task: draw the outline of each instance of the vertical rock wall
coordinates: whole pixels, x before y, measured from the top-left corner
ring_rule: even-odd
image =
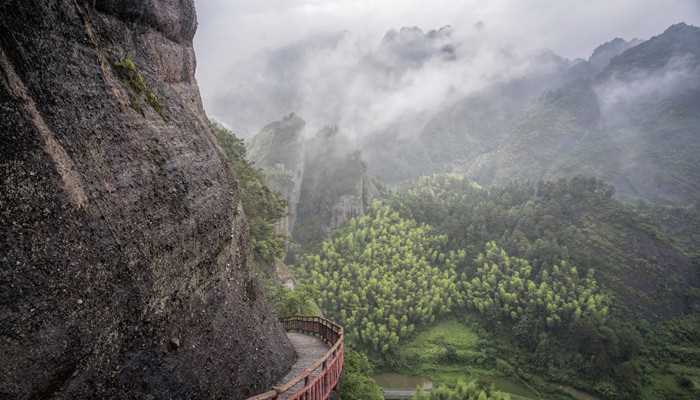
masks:
[[[235,171],[228,171],[208,126],[194,77],[195,59],[192,44],[197,20],[193,0],[11,0],[0,3],[0,361],[0,399],[188,398],[242,398],[273,383],[293,361],[293,351],[279,323],[271,315],[247,266],[247,226],[239,204]]]

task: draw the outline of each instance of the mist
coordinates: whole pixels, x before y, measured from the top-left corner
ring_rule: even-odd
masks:
[[[253,135],[266,124],[294,111],[307,121],[310,133],[327,124],[337,125],[348,135],[358,140],[402,121],[402,135],[412,135],[411,126],[417,131],[437,109],[495,83],[539,74],[543,76],[580,58],[587,59],[595,47],[616,37],[648,39],[675,22],[700,23],[700,8],[696,1],[624,1],[583,4],[579,2],[557,2],[549,5],[542,1],[523,3],[505,0],[492,2],[442,0],[428,8],[417,1],[278,1],[264,2],[208,0],[198,3],[199,27],[195,42],[199,62],[197,75],[208,114],[233,128],[242,137]],[[393,29],[396,34],[393,41],[387,41],[386,34]],[[403,27],[417,27],[423,31],[399,30]]]

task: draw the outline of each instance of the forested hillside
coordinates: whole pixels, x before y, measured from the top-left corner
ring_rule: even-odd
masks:
[[[693,281],[687,278],[697,274],[691,255],[675,244],[675,237],[686,237],[667,234],[648,217],[643,216],[635,207],[621,203],[613,198],[614,187],[593,178],[576,178],[551,182],[513,184],[485,189],[462,177],[453,175],[438,175],[419,179],[416,183],[397,193],[390,202],[405,215],[423,223],[429,223],[440,232],[448,235],[456,248],[464,248],[470,260],[476,256],[486,241],[496,240],[511,254],[529,260],[535,268],[550,267],[560,260],[569,260],[584,271],[594,269],[608,288],[621,300],[620,311],[628,311],[648,319],[656,319],[680,314],[687,308],[684,299]]]
[[[650,365],[666,366],[662,348],[675,341],[676,330],[667,331],[666,320],[690,330],[697,324],[685,318],[698,306],[698,269],[692,256],[671,232],[663,229],[650,216],[651,211],[615,201],[613,187],[593,178],[580,177],[552,182],[482,187],[458,175],[436,175],[422,178],[393,192],[381,205],[376,203],[368,214],[351,220],[321,245],[318,253],[308,255],[296,268],[303,281],[317,287],[320,309],[347,326],[349,342],[367,353],[384,369],[442,371],[440,365],[481,365],[482,370],[508,370],[541,390],[555,392],[552,385],[539,380],[567,383],[604,396],[634,399],[643,395],[642,381],[648,382],[656,372]],[[416,336],[439,321],[454,317],[483,331],[477,348],[437,343],[438,358],[432,358],[426,345],[411,344],[411,353],[403,350]],[[674,357],[681,365],[692,365],[692,354],[683,350]],[[653,381],[647,393],[657,393]],[[483,376],[484,372],[473,372],[473,377]],[[657,364],[648,364],[649,359],[659,360]],[[678,394],[691,396],[681,388]]]

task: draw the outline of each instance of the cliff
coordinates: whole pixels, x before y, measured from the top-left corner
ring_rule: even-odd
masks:
[[[195,61],[192,40],[197,25],[193,0],[31,0],[10,0],[0,4],[0,289],[0,399],[55,399],[132,398],[167,399],[240,398],[267,386],[284,373],[295,357],[282,329],[269,310],[247,264],[247,225],[239,204],[239,190],[233,173],[225,164],[207,122],[194,77]]]
[[[367,167],[355,145],[335,127],[325,127],[310,138],[304,138],[305,121],[296,115],[292,114],[280,120],[268,124],[246,144],[250,155],[256,166],[261,168],[270,188],[280,193],[288,202],[288,217],[278,224],[278,232],[292,238],[294,242],[303,246],[325,238],[349,219],[363,214],[374,198],[379,197],[382,190],[381,183],[367,176]]]
[[[349,219],[362,215],[369,207],[372,199],[378,196],[376,182],[367,175],[367,167],[360,153],[346,136],[335,125],[322,129],[309,139],[306,145],[304,174],[302,180],[293,235],[294,240],[303,246],[318,242],[330,236],[331,233]]]
[[[263,170],[267,185],[273,190],[281,194],[287,202],[288,208],[288,217],[280,220],[276,228],[278,233],[290,237],[296,220],[296,211],[300,194],[301,183],[304,172],[304,158],[305,144],[303,136],[303,131],[306,124],[304,120],[292,113],[281,120],[273,122],[267,125],[246,144],[251,158],[255,162],[255,166]]]

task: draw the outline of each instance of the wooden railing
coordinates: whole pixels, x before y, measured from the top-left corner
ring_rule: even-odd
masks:
[[[328,399],[331,393],[337,386],[342,372],[344,357],[344,335],[342,327],[329,320],[319,317],[295,316],[281,320],[285,329],[289,331],[296,331],[309,335],[317,335],[331,347],[323,357],[319,359],[311,366],[289,381],[277,386],[265,393],[250,398],[247,400],[267,400],[278,399],[282,397],[293,400],[323,400]],[[303,382],[300,388],[294,387]]]

